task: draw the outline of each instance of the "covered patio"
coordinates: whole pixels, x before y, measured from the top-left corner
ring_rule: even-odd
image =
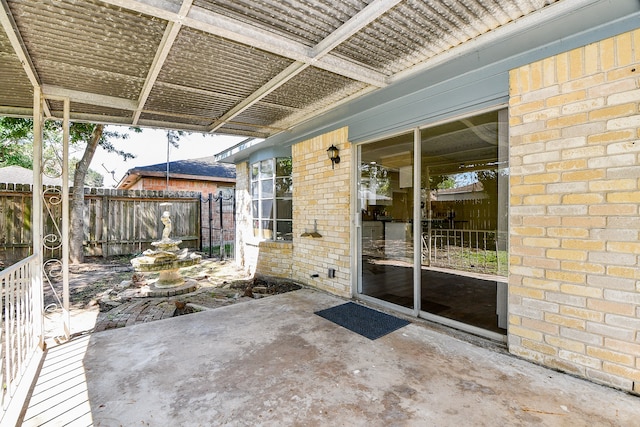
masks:
[[[432,84],[446,90],[451,60],[460,59],[466,67],[493,72],[490,66],[474,67],[474,54],[486,46],[499,46],[507,56],[563,40],[565,36],[605,22],[635,28],[629,17],[638,12],[637,1],[621,0],[615,9],[598,0],[536,0],[429,2],[404,0],[340,1],[84,0],[0,0],[0,115],[34,118],[34,155],[33,254],[0,275],[5,293],[2,360],[2,424],[14,424],[41,360],[45,362],[28,411],[22,415],[27,426],[63,417],[72,424],[129,425],[143,422],[151,425],[284,424],[459,424],[474,420],[478,424],[542,423],[552,425],[630,424],[640,416],[634,397],[544,369],[506,354],[500,347],[463,341],[420,321],[373,342],[365,339],[313,315],[313,311],[339,304],[342,299],[309,289],[236,307],[149,324],[78,338],[44,353],[42,290],[43,285],[42,124],[45,120],[74,121],[236,135],[249,138],[223,155],[228,162],[241,150],[247,155],[258,151],[256,140],[267,138],[258,149],[267,151],[313,138],[335,129],[343,116],[382,105]],[[70,337],[68,297],[68,217],[63,217],[58,238],[62,246],[61,274],[65,283],[65,329],[59,333]],[[486,93],[474,108],[487,107],[503,96],[503,73],[484,77],[499,84],[479,85]],[[353,122],[362,142],[376,117],[363,115]],[[562,17],[562,24],[532,41],[528,34],[543,25],[551,25]],[[63,179],[68,177],[68,131],[64,134]],[[68,187],[61,194],[63,213],[68,211]],[[583,46],[572,38],[566,48]],[[384,120],[405,120],[392,114]]]
[[[148,426],[285,425],[363,425],[543,425],[547,426],[634,425],[640,415],[636,397],[540,367],[507,354],[502,348],[418,321],[373,341],[314,314],[318,310],[342,304],[345,300],[316,290],[304,289],[284,294],[181,317],[82,336],[48,351],[24,421],[24,426],[55,425]]]

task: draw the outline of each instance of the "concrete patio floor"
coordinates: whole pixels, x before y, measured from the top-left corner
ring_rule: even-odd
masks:
[[[215,426],[219,425],[336,426],[389,426],[532,425],[561,426],[640,425],[640,398],[531,364],[496,349],[462,340],[419,320],[373,342],[312,313],[345,301],[318,291],[305,289],[228,307],[84,336],[49,350],[22,425],[123,426]]]

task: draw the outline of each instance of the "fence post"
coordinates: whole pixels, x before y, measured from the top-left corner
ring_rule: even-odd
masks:
[[[102,254],[103,258],[108,258],[109,234],[109,197],[106,191],[102,199],[102,242]]]
[[[209,215],[208,214],[209,234],[209,256],[211,259],[212,255],[212,238],[213,206],[212,208],[213,198],[212,193],[208,193],[208,203],[209,211],[208,209]]]
[[[237,239],[237,229],[236,206],[236,190],[234,186],[232,194],[232,216],[233,236],[234,242],[233,246],[234,254],[234,258],[239,261],[240,258],[238,248],[239,247]]]
[[[200,224],[199,235],[199,251],[203,253],[203,245],[202,228],[202,224]],[[199,214],[200,222],[202,222],[202,201],[203,203],[202,193],[200,193],[199,202]]]
[[[219,208],[220,230],[220,258],[221,262],[224,258],[225,254],[224,240],[223,229],[223,194],[221,189],[219,192],[219,202],[220,206]]]

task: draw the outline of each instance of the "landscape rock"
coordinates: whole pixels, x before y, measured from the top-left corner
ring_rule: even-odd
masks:
[[[108,300],[100,299],[102,300],[98,300],[98,301],[100,312],[107,312],[115,308],[120,306],[122,303],[121,301]]]

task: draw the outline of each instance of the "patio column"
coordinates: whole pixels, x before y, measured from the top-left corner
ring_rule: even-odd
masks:
[[[56,261],[60,264],[62,283],[63,287],[62,292],[62,317],[64,337],[67,341],[70,337],[70,300],[69,277],[69,262],[70,242],[69,238],[70,218],[69,163],[70,118],[70,99],[66,97],[46,96],[47,99],[63,102],[63,120],[62,127],[63,133],[62,144],[61,185],[60,193],[61,205],[61,223],[55,225],[57,235],[52,236],[52,240],[58,244],[61,251],[61,259]],[[56,219],[52,217],[51,220],[55,223]]]
[[[43,312],[44,306],[43,283],[43,231],[42,233],[43,213],[42,154],[43,128],[43,99],[40,87],[34,86],[34,93],[33,116],[33,176],[32,199],[32,221],[31,221],[33,253],[37,258],[33,275],[33,285],[34,293],[33,297],[34,311],[34,316],[38,316],[34,321],[34,326],[40,330],[34,332],[38,339],[40,348],[44,350],[44,319]]]
[[[69,98],[64,98],[63,127],[63,150],[62,173],[62,227],[61,232],[62,254],[63,301],[63,322],[65,339],[70,339],[70,309],[69,286],[69,226],[70,222],[69,199],[69,150],[70,102]]]

